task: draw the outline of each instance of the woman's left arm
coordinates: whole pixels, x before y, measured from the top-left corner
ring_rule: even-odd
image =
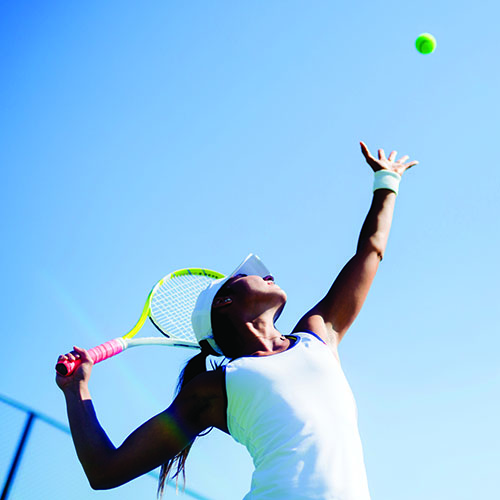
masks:
[[[344,267],[334,282],[326,296],[300,320],[293,331],[297,331],[312,330],[330,344],[336,347],[359,313],[364,303],[385,251],[393,218],[396,196],[396,192],[386,188],[381,188],[374,191],[372,203],[360,233],[356,253]],[[407,163],[408,155],[396,161],[396,151],[392,151],[387,159],[382,149],[378,149],[378,160],[373,157],[363,142],[361,148],[367,162],[374,172],[385,171],[393,172],[401,176],[405,171],[419,162],[415,161]]]

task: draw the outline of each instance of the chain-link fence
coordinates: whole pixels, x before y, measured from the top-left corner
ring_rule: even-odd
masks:
[[[103,498],[103,493],[91,489],[76,457],[68,427],[16,401],[0,395],[0,477],[2,481],[1,500],[68,500],[86,500],[98,497]],[[106,491],[106,500],[118,499],[129,500],[155,499],[158,475],[152,472],[119,488]],[[169,485],[163,498],[167,500],[171,498],[182,498],[208,500],[203,496],[186,488],[183,495],[180,490],[178,497],[174,485]]]

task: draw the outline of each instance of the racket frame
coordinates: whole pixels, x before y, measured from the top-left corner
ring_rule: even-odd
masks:
[[[166,280],[188,275],[203,276],[215,279],[220,279],[225,277],[223,274],[203,268],[187,268],[175,271],[165,276],[154,285],[147,298],[141,314],[138,321],[132,329],[122,337],[118,337],[93,348],[88,351],[94,363],[97,363],[115,355],[131,347],[150,345],[159,345],[190,348],[199,350],[200,346],[196,341],[182,340],[171,337],[158,325],[151,313],[151,305],[152,299],[159,287],[161,287]],[[132,338],[141,330],[148,317],[157,329],[166,338],[150,337],[145,337],[137,339]],[[79,359],[73,361],[65,361],[56,364],[56,371],[63,376],[70,376],[80,363]]]

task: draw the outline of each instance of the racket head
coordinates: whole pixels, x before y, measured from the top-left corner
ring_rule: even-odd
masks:
[[[200,268],[187,268],[172,272],[157,282],[149,294],[139,319],[135,326],[124,336],[94,347],[88,351],[95,364],[121,352],[129,347],[141,345],[165,345],[201,349],[192,327],[191,319],[199,294],[209,286],[213,281],[225,278],[223,274],[211,270]],[[147,338],[134,339],[135,335],[140,331],[148,317],[158,329],[167,339]],[[57,362],[56,371],[63,376],[69,376],[81,362],[78,360],[70,361]]]
[[[213,281],[225,278],[223,274],[212,270],[201,268],[188,268],[175,271],[162,278],[153,288],[148,298],[147,305],[150,319],[159,331],[168,338],[188,342],[198,346],[198,343],[192,325],[191,319],[199,294],[209,286]]]

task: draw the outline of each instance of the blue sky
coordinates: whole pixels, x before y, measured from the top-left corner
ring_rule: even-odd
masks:
[[[500,437],[497,428],[499,382],[498,271],[500,175],[496,160],[500,85],[497,2],[390,2],[272,1],[268,2],[190,1],[33,2],[21,0],[0,5],[0,157],[3,191],[1,199],[2,335],[0,392],[63,422],[66,418],[63,396],[54,384],[53,365],[58,354],[77,344],[86,348],[127,332],[136,321],[150,287],[162,276],[177,268],[201,266],[228,273],[251,251],[261,256],[290,298],[278,327],[286,334],[301,315],[321,297],[352,254],[371,199],[372,175],[358,148],[361,139],[372,149],[396,150],[421,162],[403,177],[387,252],[364,309],[339,348],[343,366],[356,396],[370,488],[374,500],[490,499],[498,489]],[[170,404],[177,376],[190,351],[152,348],[129,352],[95,367],[90,388],[102,424],[117,445],[138,425]],[[194,445],[187,469],[188,487],[216,500],[241,498],[248,490],[252,467],[245,449],[216,431]],[[68,440],[61,440],[59,454],[42,441],[40,456],[71,484],[77,484],[82,499],[98,496],[86,486]],[[155,498],[155,483],[138,481],[101,497],[134,498]],[[414,40],[421,32],[432,32],[439,42],[435,53],[424,57],[414,49]],[[64,498],[49,488],[46,498]]]

